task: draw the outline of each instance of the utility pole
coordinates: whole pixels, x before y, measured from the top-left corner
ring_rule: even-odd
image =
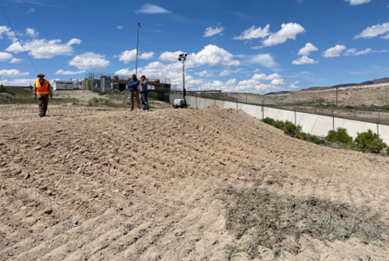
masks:
[[[139,22],[138,24],[137,33],[137,41],[136,56],[136,73],[135,73],[137,77],[138,60],[138,56],[139,40],[139,30],[141,26]]]
[[[336,87],[336,105],[338,108],[338,87]]]
[[[186,94],[185,83],[185,63],[187,55],[187,53],[184,53],[179,55],[178,61],[181,61],[183,65],[183,98],[186,106],[186,102],[185,98]]]

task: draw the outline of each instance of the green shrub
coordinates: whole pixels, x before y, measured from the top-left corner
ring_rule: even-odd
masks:
[[[357,145],[361,150],[365,152],[378,153],[382,151],[383,149],[387,147],[387,144],[383,142],[383,141],[379,136],[379,134],[374,133],[370,130],[366,131],[368,132],[358,133],[357,137],[355,141]]]
[[[91,98],[88,102],[88,106],[94,106],[105,105],[109,102],[108,101],[107,99],[99,98],[93,97],[95,98]]]
[[[324,139],[330,142],[337,142],[345,144],[348,144],[353,142],[353,138],[352,137],[348,135],[347,130],[343,128],[338,128],[337,131],[331,130],[329,131],[327,136]]]
[[[268,117],[262,120],[262,121],[267,124],[274,126],[275,120],[271,118]]]
[[[95,87],[91,90],[94,92],[99,93],[100,92],[100,88],[96,87]]]
[[[293,137],[297,137],[296,136],[300,137],[302,136],[298,134],[301,134],[301,126],[299,125],[295,126],[292,122],[288,121],[285,121],[284,127],[283,129],[285,134]]]
[[[15,92],[14,91],[10,89],[5,87],[6,86],[0,85],[0,93],[5,93],[15,96]]]
[[[149,92],[148,94],[148,98],[153,100],[157,100],[158,98],[158,93],[156,92]]]
[[[273,126],[279,129],[284,130],[285,126],[285,122],[277,120],[278,121],[275,121]]]
[[[324,140],[312,135],[308,135],[307,137],[307,141],[314,143],[318,145],[322,145],[326,143],[325,140]]]
[[[6,102],[11,101],[13,100],[13,96],[11,94],[3,92],[0,92],[0,102]]]
[[[121,93],[119,89],[114,89],[114,94],[120,94]]]

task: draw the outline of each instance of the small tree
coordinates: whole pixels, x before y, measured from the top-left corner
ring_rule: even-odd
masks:
[[[365,152],[377,153],[381,152],[384,148],[387,148],[387,144],[383,142],[383,141],[379,136],[379,134],[374,133],[370,130],[366,131],[368,132],[359,133],[355,141],[358,147],[359,147]]]
[[[331,130],[329,131],[327,136],[324,139],[330,142],[337,142],[345,144],[349,144],[353,142],[353,138],[352,137],[348,135],[347,130],[344,128],[338,128],[337,131]]]

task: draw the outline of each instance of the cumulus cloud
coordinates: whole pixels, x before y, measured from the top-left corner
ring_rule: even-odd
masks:
[[[12,59],[11,59],[10,63],[19,63],[23,60],[19,58],[14,58]]]
[[[13,58],[13,55],[9,53],[5,52],[0,52],[0,62],[8,61],[9,60]]]
[[[229,67],[227,68],[226,68],[218,75],[221,76],[225,76],[235,73],[239,73],[241,70],[238,68],[237,70],[233,70]]]
[[[318,51],[318,48],[313,45],[314,44],[308,43],[304,47],[299,50],[298,55],[307,56],[309,56],[310,52],[317,51]]]
[[[346,46],[342,45],[337,45],[334,47],[330,48],[324,52],[322,54],[323,57],[328,58],[335,57],[339,57],[341,54],[346,48]]]
[[[231,79],[225,82],[224,82],[217,80],[216,80],[212,82],[206,83],[201,86],[202,89],[211,90],[215,90],[215,89],[224,91],[228,92],[233,90],[235,87],[236,79]]]
[[[73,53],[73,49],[72,45],[81,43],[81,39],[73,38],[68,42],[63,44],[62,40],[56,39],[58,40],[52,40],[48,41],[45,39],[34,39],[27,41],[24,45],[25,50],[29,52],[29,56],[30,55],[37,59],[50,59],[56,56],[63,55],[70,55]],[[6,51],[15,53],[19,53],[24,51],[23,47],[21,46],[19,42],[15,42],[9,46]],[[32,29],[27,29],[27,32],[30,36],[35,35],[36,37],[37,33]]]
[[[369,38],[369,39],[377,36],[380,35],[388,33],[387,35],[380,37],[384,39],[389,39],[389,22],[386,23],[380,24],[379,24],[369,27],[368,27],[361,32],[360,34],[355,36],[354,39],[363,38]]]
[[[257,27],[253,26],[250,28],[241,33],[241,35],[240,36],[236,36],[232,39],[237,40],[247,40],[260,38],[264,38],[270,35],[269,31],[270,27],[270,25],[268,24],[262,29],[261,27],[255,28]]]
[[[233,60],[234,56],[230,53],[222,48],[215,45],[207,45],[199,52],[197,54],[193,53],[188,55],[186,63],[186,68],[193,68],[205,65],[212,66],[217,66],[221,65],[226,66],[239,66],[240,64],[239,60]],[[160,55],[159,59],[165,61],[177,61],[180,54],[184,52],[179,51],[177,52],[165,52]]]
[[[35,9],[34,8],[30,8],[27,12],[27,14],[34,13],[35,11]]]
[[[125,28],[121,25],[119,25],[115,28],[118,30]]]
[[[127,50],[123,52],[117,56],[115,57],[119,57],[119,61],[123,61],[124,63],[128,63],[131,61],[137,60],[136,59],[136,49],[132,49],[134,50]],[[139,54],[139,59],[145,59],[147,60],[153,57],[154,53],[155,52],[145,52],[141,54]]]
[[[282,24],[281,26],[281,30],[275,33],[272,33],[268,38],[263,41],[263,47],[267,47],[276,45],[281,44],[285,42],[289,39],[291,39],[295,40],[297,35],[305,32],[305,30],[300,24],[294,23],[289,23],[287,24]]]
[[[69,65],[74,66],[75,66],[79,69],[83,70],[84,69],[89,69],[106,68],[109,64],[110,66],[110,61],[109,61],[105,59],[105,55],[97,54],[96,54],[92,52],[87,52],[80,55],[75,56],[72,60],[69,61]]]
[[[292,64],[297,65],[313,64],[317,64],[319,61],[315,61],[315,60],[310,58],[306,56],[303,56],[293,61]]]
[[[61,69],[59,70],[54,74],[61,75],[68,75],[81,74],[86,72],[85,70],[79,71],[65,71]]]
[[[16,77],[29,75],[29,72],[22,73],[18,70],[14,69],[9,69],[11,70],[0,70],[0,76],[9,77]]]
[[[11,81],[6,79],[4,80],[0,80],[0,84],[11,86],[27,86],[31,85],[35,82],[36,78],[32,79],[20,78],[12,80]]]
[[[291,89],[295,89],[299,88],[298,84],[301,82],[297,81],[294,81],[296,82],[291,83],[289,87]]]
[[[26,34],[31,37],[34,38],[38,36],[38,34],[36,31],[35,33],[35,29],[29,28],[26,29]]]
[[[352,49],[348,49],[344,54],[344,56],[348,56],[352,55],[353,56],[357,56],[372,53],[381,53],[388,52],[385,50],[373,50],[370,48],[364,49],[366,50],[357,51],[357,49],[355,48],[350,48]]]
[[[258,55],[254,55],[249,61],[249,62],[259,64],[265,67],[270,68],[274,67],[278,65],[274,60],[272,56],[269,54],[256,54]]]
[[[171,12],[163,8],[156,5],[150,4],[144,4],[140,10],[133,11],[136,13],[151,14],[156,14],[171,13]]]
[[[222,34],[221,33],[224,29],[224,27],[219,27],[211,28],[213,27],[210,27],[206,28],[203,38],[204,37],[210,37],[218,34]]]
[[[369,3],[372,1],[370,0],[344,0],[350,3],[350,5],[357,5]]]
[[[272,74],[271,74],[267,76],[265,75],[267,74],[253,74],[255,75],[251,78],[254,80],[259,81],[268,80],[281,79],[281,76],[279,74],[275,73],[274,73]]]
[[[271,81],[271,85],[284,85],[285,83],[283,79],[275,79]]]
[[[202,70],[204,71],[194,73],[194,74],[199,76],[202,77],[212,77],[214,75],[213,72],[209,72],[206,70]]]
[[[10,30],[11,29],[6,26],[0,26],[0,39],[3,39],[3,33],[6,33],[10,31]]]

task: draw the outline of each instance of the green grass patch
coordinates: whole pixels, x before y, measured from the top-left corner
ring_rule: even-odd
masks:
[[[241,244],[226,246],[226,254],[230,261],[237,252],[245,252],[252,258],[259,258],[258,246],[262,246],[273,250],[274,257],[280,256],[284,250],[296,256],[301,250],[299,242],[302,235],[308,235],[313,238],[326,242],[345,241],[351,238],[357,238],[366,244],[373,243],[380,246],[384,245],[385,237],[389,235],[388,229],[380,219],[379,215],[371,212],[367,207],[359,208],[343,203],[338,203],[313,197],[298,197],[287,194],[280,194],[270,191],[266,188],[260,188],[254,182],[249,188],[237,189],[230,186],[222,192],[227,211],[226,227],[238,239],[245,238]]]

